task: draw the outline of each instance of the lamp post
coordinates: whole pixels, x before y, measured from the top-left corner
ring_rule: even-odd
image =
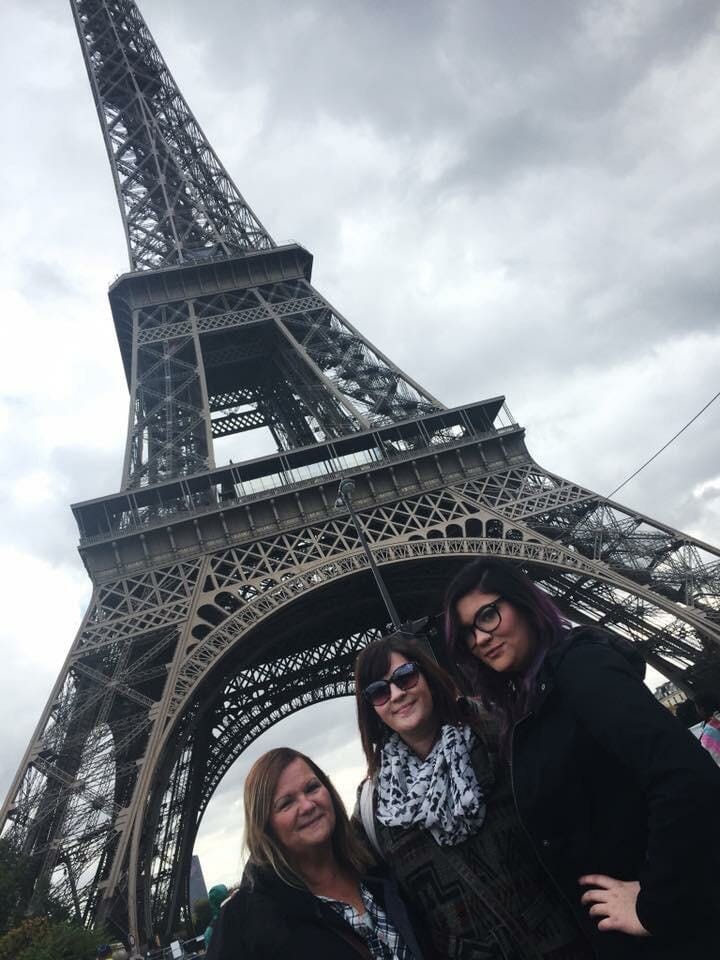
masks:
[[[352,505],[352,498],[356,485],[353,479],[347,478],[341,481],[339,487],[339,496],[336,502],[336,507],[345,506],[348,510],[377,586],[382,597],[393,626],[395,630],[400,630],[402,626],[399,616],[382,577],[371,551],[361,523]]]

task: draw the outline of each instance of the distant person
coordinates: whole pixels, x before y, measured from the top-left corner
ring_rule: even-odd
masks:
[[[720,699],[714,693],[706,692],[696,695],[696,701],[697,709],[702,721],[701,725],[700,742],[713,758],[716,764],[720,765]]]
[[[245,780],[245,840],[250,856],[240,889],[224,904],[210,944],[207,960],[370,960],[430,960],[423,953],[405,907],[392,880],[371,871],[369,853],[351,829],[342,801],[325,773],[311,759],[287,747],[269,751],[256,761]]]
[[[633,645],[591,625],[571,629],[552,602],[516,565],[484,556],[463,568],[450,584],[446,596],[447,633],[450,649],[474,693],[499,716],[503,729],[501,751],[511,765],[515,801],[521,819],[548,872],[585,922],[600,960],[678,960],[720,957],[720,772],[700,746],[660,704],[643,682],[645,664]]]
[[[676,705],[675,716],[677,720],[699,739],[702,725],[701,726],[698,710],[695,701],[689,698]]]
[[[206,948],[209,946],[211,939],[215,923],[220,913],[223,901],[229,896],[229,889],[223,884],[213,885],[208,894],[208,900],[211,911],[211,920],[204,932],[204,937]]]

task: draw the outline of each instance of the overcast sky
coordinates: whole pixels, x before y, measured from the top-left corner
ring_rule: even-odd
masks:
[[[432,0],[284,0],[141,0],[141,9],[183,93],[244,196],[278,243],[296,239],[315,254],[314,282],[373,341],[449,406],[504,393],[538,463],[602,493],[608,493],[718,391],[720,260],[720,50],[718,0],[555,0],[551,3]],[[117,491],[126,429],[127,394],[107,300],[107,286],[128,264],[110,173],[69,6],[57,0],[4,0],[0,64],[4,140],[0,280],[5,314],[0,384],[1,471],[0,792],[5,793],[79,623],[91,591],[78,556],[70,502]],[[248,761],[271,744],[293,742],[329,767],[349,797],[361,770],[349,701],[339,701],[298,714],[274,729],[236,764],[209,807],[198,848],[208,882],[235,879],[238,867],[241,780]],[[621,494],[627,504],[711,542],[720,542],[720,402]]]

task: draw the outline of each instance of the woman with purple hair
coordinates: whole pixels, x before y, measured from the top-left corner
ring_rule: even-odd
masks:
[[[717,812],[720,807],[720,773],[698,744],[656,700],[643,682],[644,663],[632,644],[590,625],[572,629],[551,601],[517,567],[496,558],[481,558],[464,567],[451,583],[446,594],[446,631],[451,653],[476,697],[501,720],[501,752],[509,762],[516,810],[549,877],[571,905],[602,960],[623,960],[718,956],[717,912],[720,901],[720,843]]]

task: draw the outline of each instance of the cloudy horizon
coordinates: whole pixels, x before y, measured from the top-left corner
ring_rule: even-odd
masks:
[[[181,90],[227,170],[277,243],[296,239],[315,255],[313,282],[371,341],[449,407],[504,393],[536,460],[547,469],[606,495],[657,450],[716,393],[720,358],[718,201],[720,13],[716,2],[669,0],[539,4],[428,0],[424,3],[312,0],[297,4],[141,0],[140,8]],[[127,420],[127,392],[107,299],[108,284],[127,268],[127,255],[107,158],[69,6],[50,0],[7,0],[2,48],[3,126],[13,146],[5,151],[1,277],[7,316],[2,366],[3,516],[0,564],[4,593],[2,711],[0,715],[0,791],[5,794],[84,613],[91,587],[76,551],[77,533],[68,504],[118,490]],[[336,774],[347,799],[362,768],[348,700],[298,713],[263,737],[233,767],[208,808],[197,849],[208,881],[235,879],[239,866],[239,786],[250,758],[288,735]],[[710,543],[720,543],[720,404],[716,404],[618,496],[623,503]]]

